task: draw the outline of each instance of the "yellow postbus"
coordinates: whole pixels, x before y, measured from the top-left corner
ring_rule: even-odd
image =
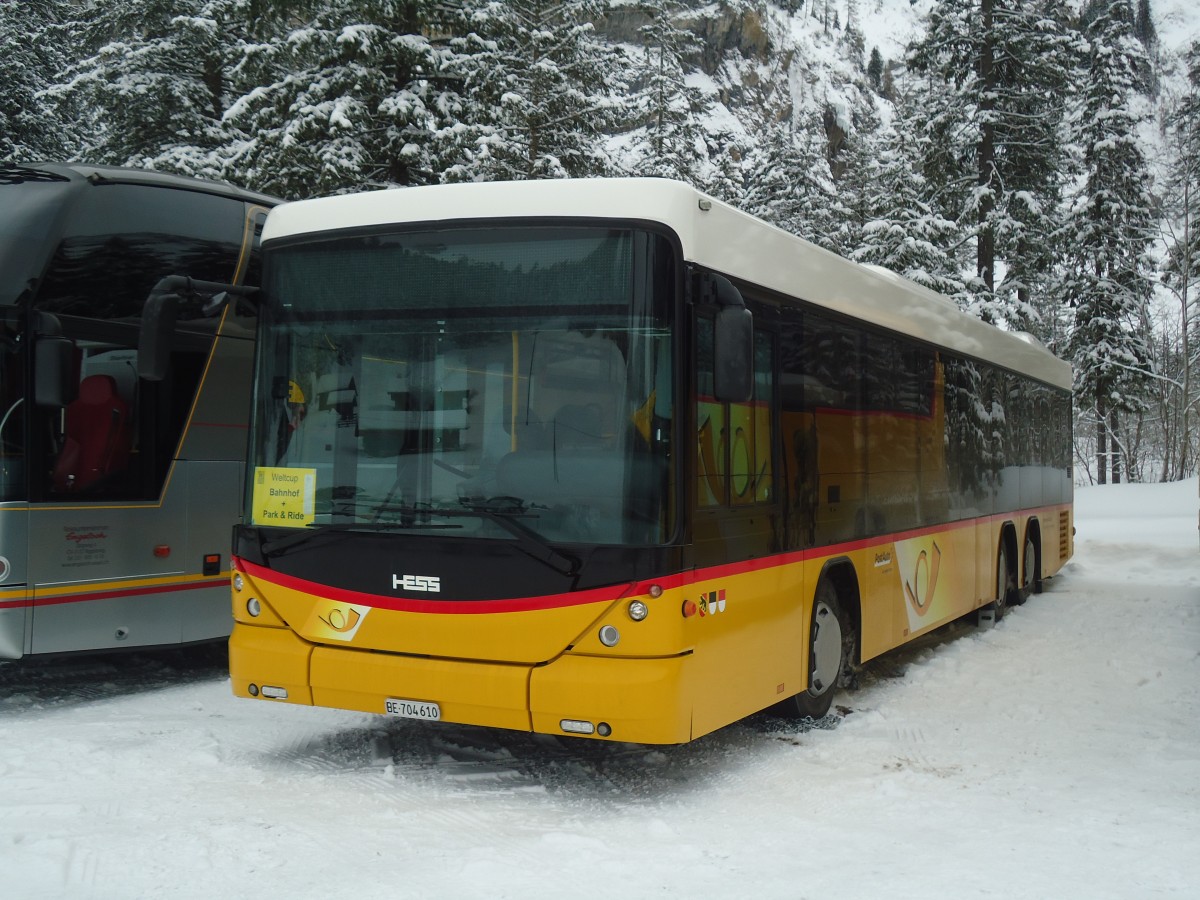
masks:
[[[619,179],[434,186],[304,201],[273,209],[263,234],[264,266],[244,522],[235,532],[230,674],[237,696],[555,734],[661,744],[689,741],[764,708],[819,718],[858,665],[968,613],[995,620],[1060,570],[1071,554],[1070,368],[1028,336],[1003,332],[960,312],[950,301],[891,273],[851,263],[671,180]]]

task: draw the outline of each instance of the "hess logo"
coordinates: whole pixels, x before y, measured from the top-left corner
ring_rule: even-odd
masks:
[[[440,576],[401,575],[392,574],[392,590],[402,590],[418,592],[440,592]]]

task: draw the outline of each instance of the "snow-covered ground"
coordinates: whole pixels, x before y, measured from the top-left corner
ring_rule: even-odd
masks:
[[[812,731],[760,716],[676,749],[559,742],[525,735],[234,700],[217,652],[139,655],[0,669],[0,898],[516,898],[571,897],[946,898],[1128,898],[1200,895],[1200,550],[1197,543],[1197,483],[1184,484],[1087,488],[1078,492],[1078,554],[1061,576],[991,631],[960,625],[871,665],[861,690],[841,696],[843,715]]]

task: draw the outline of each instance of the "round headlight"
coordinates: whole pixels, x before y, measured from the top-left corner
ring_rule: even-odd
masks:
[[[233,586],[234,590],[239,592],[243,590],[244,585],[244,581],[240,573],[234,575],[233,580]]]
[[[261,612],[261,605],[259,599],[252,597],[248,599],[246,606],[246,610],[251,617],[258,617]]]
[[[618,644],[620,637],[618,629],[611,625],[606,625],[600,629],[599,636],[601,643],[608,647],[613,647]]]
[[[647,617],[649,611],[648,606],[644,601],[638,600],[632,600],[628,606],[628,614],[633,621],[639,622],[643,620]]]

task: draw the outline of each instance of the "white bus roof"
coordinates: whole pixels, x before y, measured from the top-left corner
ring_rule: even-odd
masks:
[[[686,260],[727,275],[972,357],[985,360],[1067,390],[1072,386],[1071,367],[1028,336],[1005,332],[959,310],[949,299],[884,269],[856,264],[712,198],[683,183],[654,178],[622,178],[473,183],[394,189],[286,203],[271,210],[263,235],[264,242],[347,229],[416,224],[480,223],[492,219],[570,219],[642,221],[664,224],[678,236]]]

